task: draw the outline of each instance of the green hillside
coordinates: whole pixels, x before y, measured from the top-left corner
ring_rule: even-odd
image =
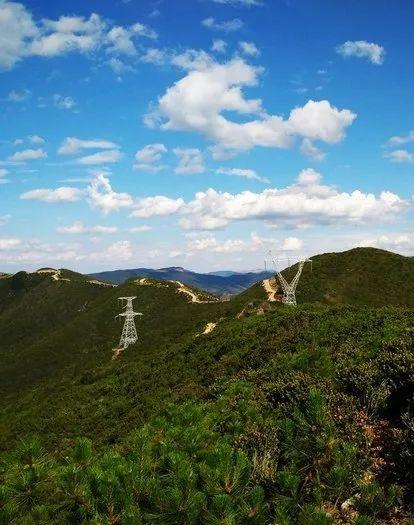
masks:
[[[406,257],[382,250],[371,248],[356,248],[345,252],[337,253],[328,253],[311,257],[312,265],[308,263],[304,266],[303,272],[296,293],[298,303],[348,304],[374,306],[402,306],[414,307],[414,258]],[[258,301],[266,299],[266,294],[260,282],[239,296]],[[290,283],[297,271],[297,264],[281,272]]]
[[[134,279],[117,288],[89,282],[89,278],[63,270],[56,281],[51,274],[26,274],[0,280],[0,474],[0,523],[241,524],[360,525],[394,523],[412,525],[414,473],[414,314],[409,283],[397,302],[401,286],[398,275],[412,271],[412,260],[384,252],[366,249],[314,257],[314,269],[305,269],[296,308],[267,301],[264,287],[256,286],[225,303],[198,289],[182,289],[179,283]],[[120,310],[117,297],[135,295],[134,308],[144,314],[137,322],[140,340],[113,359],[122,326],[114,318]],[[362,289],[351,282],[356,269],[372,275],[369,289]],[[375,293],[376,273],[388,272],[391,280]],[[401,306],[381,306],[382,289]]]

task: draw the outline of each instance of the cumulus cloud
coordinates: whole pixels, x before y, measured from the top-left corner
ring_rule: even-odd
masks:
[[[258,175],[256,171],[251,169],[229,168],[220,167],[216,171],[216,173],[221,174],[233,176],[246,178],[252,180],[256,180],[260,182],[267,183],[271,182],[267,178],[261,177]]]
[[[73,155],[84,149],[115,149],[119,146],[111,141],[103,139],[92,139],[84,140],[74,137],[66,137],[61,144],[57,152],[62,155]]]
[[[336,48],[337,53],[345,57],[354,57],[365,58],[369,60],[372,64],[380,65],[383,63],[385,56],[385,49],[381,46],[377,44],[368,42],[363,40],[358,41],[348,41],[341,45]]]
[[[181,214],[180,224],[185,230],[209,230],[222,229],[232,223],[244,221],[260,221],[274,228],[303,228],[321,225],[342,224],[357,225],[377,223],[380,216],[382,222],[390,221],[410,207],[410,203],[391,192],[384,191],[377,195],[356,190],[350,193],[337,191],[336,187],[323,184],[321,174],[311,168],[301,171],[294,184],[281,189],[271,188],[258,193],[247,191],[234,194],[218,191],[211,188],[206,191],[197,192],[192,200],[186,202],[180,198],[176,199],[161,195],[140,199],[134,204],[131,216],[143,218]]]
[[[78,221],[69,226],[64,226],[56,228],[57,233],[72,235],[91,234],[109,234],[118,233],[118,227],[104,226],[100,225],[89,227],[85,226],[82,222]]]
[[[175,199],[164,196],[156,196],[152,197],[147,197],[138,200],[130,217],[145,218],[149,218],[159,216],[167,216],[178,212],[183,207],[184,203],[182,198]]]
[[[202,25],[208,29],[226,32],[234,32],[240,30],[244,25],[241,19],[236,18],[231,20],[219,22],[213,17],[208,17],[202,21]]]
[[[156,173],[166,168],[166,166],[161,163],[162,159],[162,155],[167,152],[167,148],[163,144],[159,143],[150,144],[137,151],[135,155],[136,162],[134,165],[134,169],[138,171],[144,171],[152,173]]]
[[[274,227],[296,228],[330,224],[352,224],[357,225],[378,222],[379,217],[384,221],[390,220],[409,207],[409,203],[390,191],[382,191],[378,196],[358,190],[351,192],[340,192],[334,187],[321,184],[322,175],[312,169],[306,169],[300,173],[295,183],[283,189],[267,189],[260,193],[256,193],[249,191],[233,194],[212,189],[202,192],[197,192],[194,199],[180,206],[171,213],[179,211],[183,216],[180,222],[184,229],[210,230],[223,228],[234,222],[253,220],[263,221]]]
[[[248,56],[256,57],[260,55],[260,51],[259,50],[253,42],[251,42],[241,41],[240,43],[239,41],[239,46],[242,53]]]
[[[56,189],[37,189],[26,192],[20,195],[20,198],[24,200],[36,200],[48,203],[55,203],[72,202],[79,201],[85,193],[81,190],[76,188],[70,187],[60,187]]]
[[[112,190],[110,182],[108,178],[101,174],[96,177],[90,184],[87,189],[87,196],[90,206],[94,209],[99,209],[105,216],[111,212],[118,211],[123,208],[128,208],[132,206],[133,200],[131,196],[127,193],[118,193]]]
[[[213,63],[201,65],[194,69],[168,89],[159,99],[155,114],[149,119],[153,124],[160,120],[162,129],[192,131],[206,136],[224,149],[233,150],[247,150],[256,146],[286,148],[292,145],[296,137],[323,141],[329,143],[337,143],[344,138],[346,128],[352,124],[357,115],[347,109],[340,110],[333,106],[326,100],[316,101],[310,100],[302,107],[294,108],[287,119],[277,115],[269,115],[264,111],[261,99],[246,99],[242,88],[256,86],[262,69],[248,65],[241,57],[224,64]],[[234,112],[244,117],[244,121],[232,120],[223,113]],[[252,114],[254,118],[246,118]]]
[[[127,27],[113,26],[93,12],[88,18],[80,16],[62,16],[55,20],[46,19],[35,20],[29,10],[21,3],[6,1],[1,1],[0,6],[0,67],[11,68],[23,58],[33,56],[52,57],[74,52],[78,52],[86,55],[103,48],[109,54],[121,54],[132,55],[136,54],[135,39],[139,37],[144,37],[153,39],[157,37],[156,32],[139,22]]]
[[[26,162],[26,161],[42,159],[47,157],[47,153],[43,151],[40,147],[39,149],[28,149],[14,153],[13,155],[9,157],[9,160],[13,162]]]
[[[178,164],[175,169],[175,173],[187,175],[188,174],[197,174],[205,172],[205,169],[203,157],[199,149],[195,148],[174,148],[173,152],[179,160]]]

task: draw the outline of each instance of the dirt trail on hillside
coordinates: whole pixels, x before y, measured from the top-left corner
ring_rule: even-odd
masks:
[[[268,301],[271,302],[275,302],[279,299],[275,298],[278,293],[279,288],[274,277],[271,277],[273,278],[263,280],[262,282],[262,286],[263,286],[268,296]]]
[[[203,335],[206,335],[210,333],[214,330],[217,325],[217,323],[209,322],[206,326],[203,332]]]
[[[180,281],[169,281],[178,285],[178,289],[177,291],[186,295],[190,298],[190,302],[195,303],[201,304],[212,303],[217,302],[217,300],[206,300],[200,299],[200,297],[193,291]]]
[[[191,290],[185,286],[182,282],[178,281],[171,281],[179,285],[178,291],[179,293],[183,293],[190,297],[192,303],[200,303],[202,302],[196,294],[196,293]]]
[[[116,284],[108,283],[96,280],[88,280],[87,282],[91,284],[97,285],[105,287],[117,287],[117,285]]]

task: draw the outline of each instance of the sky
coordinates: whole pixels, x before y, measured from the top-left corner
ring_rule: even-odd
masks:
[[[347,0],[173,0],[29,0],[25,2],[0,1],[0,271],[11,272],[49,266],[87,272],[120,268],[180,266],[199,271],[262,269],[269,250],[282,261],[361,246],[372,246],[414,256],[414,62],[413,3],[408,0]]]

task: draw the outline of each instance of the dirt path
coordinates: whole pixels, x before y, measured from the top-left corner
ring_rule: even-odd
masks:
[[[116,360],[121,354],[123,352],[123,348],[114,348],[113,351],[112,360]]]
[[[97,285],[105,287],[117,287],[117,285],[115,284],[108,283],[96,280],[88,280],[87,282],[91,284]]]
[[[268,296],[268,301],[271,302],[276,302],[278,299],[277,300],[276,295],[278,292],[278,286],[274,277],[273,278],[262,280],[262,284]]]
[[[171,281],[179,285],[178,291],[179,293],[183,293],[190,297],[192,303],[199,303],[206,302],[200,300],[196,293],[192,291],[179,281]]]
[[[203,332],[203,336],[204,335],[211,333],[214,330],[217,325],[217,323],[209,322],[206,326]]]

